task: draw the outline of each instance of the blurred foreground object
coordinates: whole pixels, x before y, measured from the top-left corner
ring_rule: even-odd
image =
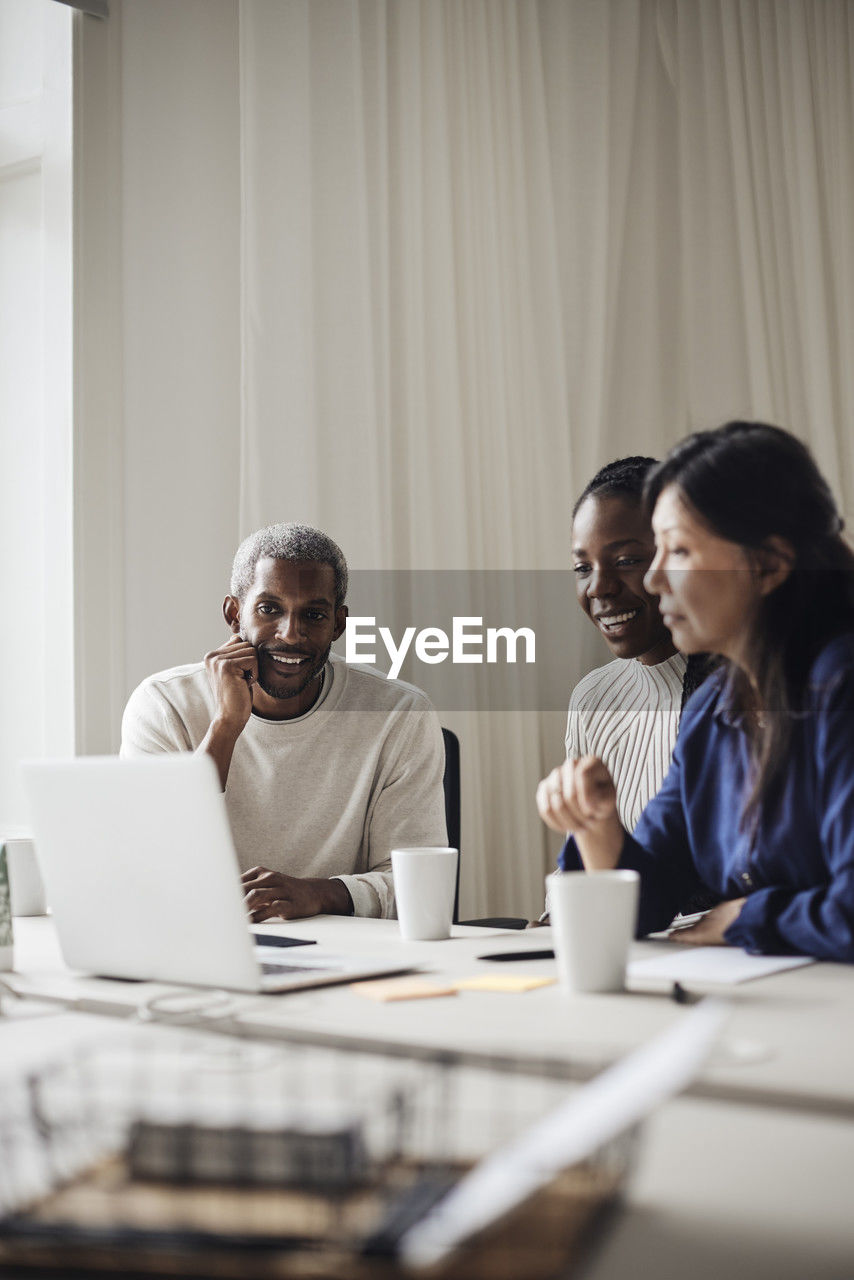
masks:
[[[126,1028],[122,1037],[22,1076],[4,1072],[0,1084],[0,1267],[62,1268],[61,1274],[210,1274],[242,1280],[256,1277],[395,1276],[429,1264],[435,1277],[495,1280],[563,1275],[577,1261],[590,1228],[625,1185],[639,1124],[654,1106],[686,1085],[707,1055],[726,1014],[722,1006],[707,1001],[650,1044],[580,1088],[568,1086],[566,1066],[428,1050],[412,1058],[392,1049],[251,1041],[235,1035],[158,1024]]]

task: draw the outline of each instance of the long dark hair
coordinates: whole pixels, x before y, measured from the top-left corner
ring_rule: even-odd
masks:
[[[784,770],[794,719],[805,712],[810,669],[820,649],[833,637],[854,627],[854,554],[842,537],[843,523],[830,490],[807,447],[789,432],[769,424],[733,421],[716,430],[697,432],[680,442],[647,477],[644,496],[651,512],[662,491],[671,484],[712,532],[750,551],[760,549],[773,535],[785,540],[795,553],[792,569],[782,584],[762,598],[746,655],[752,678],[732,662],[723,662],[730,710],[743,721],[754,757],[753,785],[742,815],[745,824],[755,835],[762,812],[773,800]]]
[[[659,461],[651,456],[634,455],[615,460],[602,467],[587,484],[574,504],[572,511],[573,520],[584,501],[589,497],[603,497],[616,496],[635,501],[639,506],[644,503],[646,482],[653,469],[659,465]],[[703,682],[712,668],[713,660],[706,654],[688,655],[683,681],[680,715],[689,697]]]

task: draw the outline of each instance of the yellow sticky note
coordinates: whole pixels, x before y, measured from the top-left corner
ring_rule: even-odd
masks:
[[[551,977],[531,975],[515,975],[483,974],[485,975],[459,981],[455,984],[458,990],[486,991],[519,993],[554,984],[555,979]]]
[[[442,996],[456,995],[456,985],[442,985],[415,977],[404,976],[402,977],[368,981],[351,984],[350,989],[357,994],[380,1002],[437,997]]]

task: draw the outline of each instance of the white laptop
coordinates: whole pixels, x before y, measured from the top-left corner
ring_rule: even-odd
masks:
[[[23,763],[37,853],[65,962],[72,968],[105,977],[164,981],[254,992],[278,992],[387,975],[412,968],[403,955],[397,964],[362,956],[333,955],[317,945],[286,947],[258,946],[250,929],[225,803],[214,762],[205,754],[176,753],[135,758],[93,757]]]

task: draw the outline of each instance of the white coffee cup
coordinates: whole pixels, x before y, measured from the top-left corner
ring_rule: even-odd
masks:
[[[36,856],[34,842],[27,838],[8,838],[4,840],[6,851],[11,901],[11,911],[13,916],[37,916],[46,914],[45,891]]]
[[[406,940],[435,940],[449,938],[455,897],[458,850],[446,847],[411,848],[393,849],[391,855],[397,913],[402,937]]]
[[[612,992],[624,989],[628,950],[635,933],[639,891],[639,877],[637,871],[616,869],[597,871],[574,871],[557,873],[546,878],[552,933],[560,981],[565,990],[576,993]]]

